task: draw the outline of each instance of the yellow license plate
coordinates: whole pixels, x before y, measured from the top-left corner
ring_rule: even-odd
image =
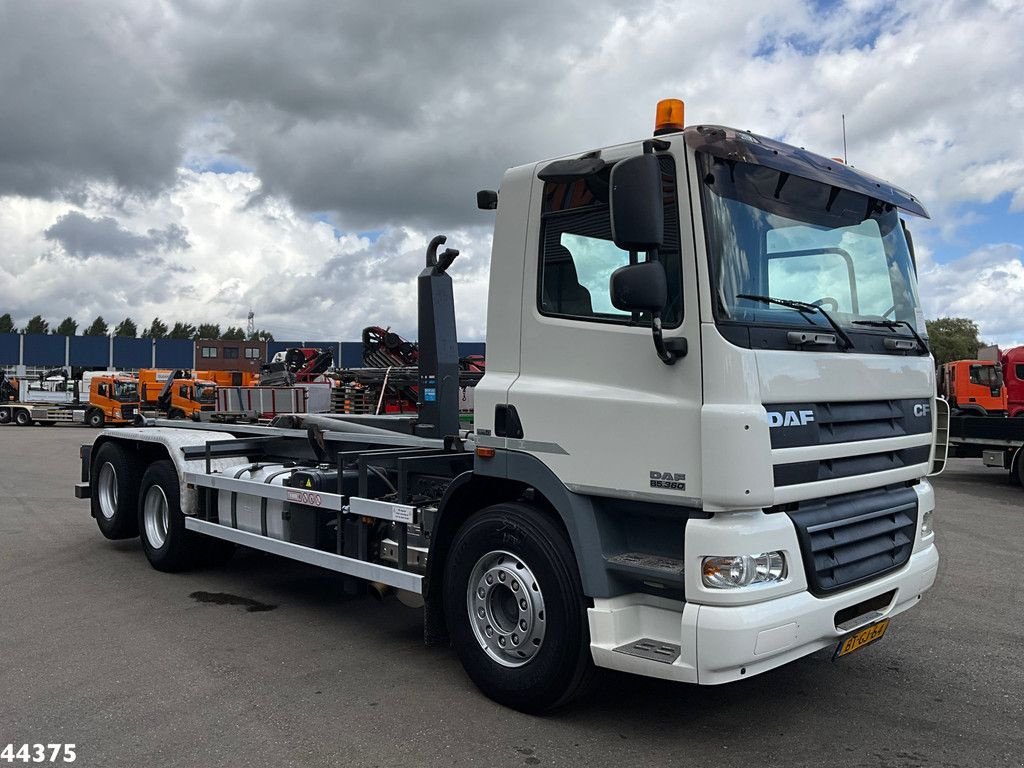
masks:
[[[838,646],[835,653],[834,658],[838,658],[858,650],[882,638],[889,624],[889,618],[866,627],[844,639]]]

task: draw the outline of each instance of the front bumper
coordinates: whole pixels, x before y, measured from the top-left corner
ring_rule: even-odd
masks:
[[[682,603],[636,593],[609,599],[595,599],[595,606],[588,611],[593,659],[597,665],[648,676],[702,684],[720,684],[756,675],[837,643],[844,636],[875,621],[896,616],[914,605],[935,581],[938,563],[938,549],[932,544],[914,554],[903,568],[869,583],[821,599],[805,591],[748,605],[714,606]],[[620,650],[643,639],[678,647],[679,655],[671,664],[624,653]],[[844,616],[842,631],[836,627],[836,614],[886,594],[892,593],[887,605],[866,610],[861,618]]]

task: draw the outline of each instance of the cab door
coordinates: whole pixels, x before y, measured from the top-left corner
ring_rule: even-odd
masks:
[[[673,139],[673,151],[660,153],[665,213],[665,243],[658,256],[668,274],[669,298],[662,314],[666,338],[685,338],[689,351],[672,366],[661,362],[653,345],[650,319],[618,310],[611,303],[609,280],[613,271],[642,257],[619,249],[612,243],[607,175],[567,183],[535,178],[531,220],[535,224],[527,243],[522,312],[520,373],[508,391],[508,406],[515,411],[517,435],[506,434],[508,448],[530,453],[548,466],[571,490],[599,495],[692,504],[700,498],[700,408],[702,404],[699,325],[692,223],[687,192],[685,156],[680,139]],[[639,143],[601,156],[608,164],[643,151]]]

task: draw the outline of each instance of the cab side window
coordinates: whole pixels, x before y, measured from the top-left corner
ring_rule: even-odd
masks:
[[[544,189],[541,248],[538,287],[538,309],[545,315],[600,322],[650,324],[649,316],[620,311],[612,306],[610,295],[610,276],[618,268],[629,264],[638,257],[618,248],[612,240],[608,191],[608,169],[593,177],[568,183],[546,182]],[[678,210],[674,162],[670,156],[661,156],[664,187],[665,215],[665,244],[657,256],[665,266],[669,285],[669,300],[663,312],[663,322],[666,327],[677,327],[682,319],[681,273]]]
[[[107,384],[103,383],[98,385],[98,395],[102,397],[108,397],[108,389]]]

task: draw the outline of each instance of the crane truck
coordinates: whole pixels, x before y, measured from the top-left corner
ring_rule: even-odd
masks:
[[[225,558],[232,546],[250,547],[341,573],[346,587],[368,582],[398,591],[406,603],[422,605],[427,643],[451,642],[468,676],[488,697],[522,711],[543,712],[569,701],[597,667],[706,686],[744,680],[830,646],[839,660],[878,641],[933,584],[939,561],[933,528],[934,494],[927,477],[937,459],[935,377],[918,298],[915,262],[903,215],[928,216],[913,195],[858,170],[761,135],[713,125],[683,126],[681,101],[661,103],[652,138],[511,168],[497,191],[478,192],[478,208],[496,211],[489,282],[486,373],[476,387],[474,429],[462,429],[458,416],[458,357],[450,270],[458,252],[434,237],[417,280],[419,314],[418,407],[416,415],[296,415],[267,426],[209,426],[162,422],[102,434],[82,449],[82,481],[75,486],[107,538],[140,537],[146,558],[158,570],[174,571]]]
[[[85,374],[81,384],[89,394],[83,403],[79,395],[79,382],[73,382],[70,389],[61,390],[61,400],[37,401],[38,391],[26,389],[24,393],[6,383],[4,375],[0,372],[0,424],[12,423],[18,426],[30,426],[36,424],[51,426],[58,423],[83,423],[95,428],[111,425],[132,424],[140,408],[137,382],[133,377],[114,373],[89,373]],[[27,401],[18,398],[23,394]]]

